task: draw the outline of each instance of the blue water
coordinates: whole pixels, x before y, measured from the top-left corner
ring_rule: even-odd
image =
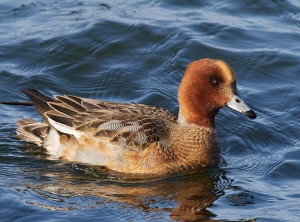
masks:
[[[187,174],[152,179],[130,178],[95,167],[49,159],[44,149],[21,142],[10,136],[15,133],[17,120],[26,117],[41,119],[32,107],[0,106],[0,221],[184,221],[300,221],[300,215],[300,110],[300,4],[299,0],[185,1],[142,1],[56,0],[40,1],[26,0],[20,1],[0,0],[0,100],[27,100],[18,90],[22,88],[35,88],[49,94],[68,94],[111,101],[143,103],[162,107],[178,112],[177,88],[187,63],[206,57],[223,59],[231,65],[236,74],[240,93],[244,99],[258,114],[257,120],[250,120],[227,109],[222,110],[217,117],[217,130],[224,157],[228,165],[212,169],[205,169]]]

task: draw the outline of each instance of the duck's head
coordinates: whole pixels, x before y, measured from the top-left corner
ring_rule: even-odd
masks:
[[[186,123],[191,123],[207,127],[214,127],[214,119],[219,109],[226,106],[243,114],[252,119],[256,118],[255,112],[249,108],[243,100],[239,96],[237,91],[235,75],[229,65],[222,60],[206,59],[203,59],[196,61],[189,64],[182,79],[179,89],[178,95],[179,103],[179,122],[183,124]]]

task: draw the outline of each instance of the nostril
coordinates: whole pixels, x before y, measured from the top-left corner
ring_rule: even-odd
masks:
[[[236,99],[234,100],[238,103],[242,102],[238,99]]]

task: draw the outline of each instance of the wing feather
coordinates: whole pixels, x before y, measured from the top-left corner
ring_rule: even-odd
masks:
[[[154,143],[160,144],[168,138],[168,127],[167,123],[171,122],[176,123],[176,116],[172,113],[164,109],[140,104],[129,103],[125,104],[86,99],[74,96],[55,96],[53,100],[36,91],[33,91],[34,95],[34,105],[40,107],[39,103],[41,102],[45,108],[43,113],[41,109],[39,110],[47,122],[61,132],[79,137],[83,134],[88,134],[97,140],[104,140],[111,143],[112,145],[137,151],[142,150]],[[42,98],[47,98],[46,105]],[[35,99],[41,95],[40,99]]]
[[[74,109],[70,106],[66,104],[62,103],[52,102],[47,103],[49,104],[49,105],[52,109],[57,111],[58,112],[59,112],[64,115],[69,116],[73,116],[77,114],[77,113],[76,109]]]
[[[55,96],[56,99],[67,105],[68,105],[73,108],[78,112],[85,112],[86,110],[82,105],[82,104],[78,102],[78,100],[73,99],[75,98],[71,98],[67,96]]]

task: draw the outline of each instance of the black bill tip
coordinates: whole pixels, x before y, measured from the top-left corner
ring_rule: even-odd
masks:
[[[248,110],[250,111],[246,111],[245,114],[247,116],[251,119],[255,119],[257,117],[256,113],[252,110]]]

